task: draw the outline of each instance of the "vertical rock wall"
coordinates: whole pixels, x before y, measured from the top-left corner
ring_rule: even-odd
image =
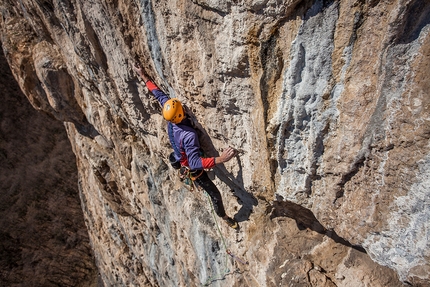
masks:
[[[418,0],[396,1],[355,0],[339,1],[307,0],[204,1],[200,0],[154,1],[40,1],[22,0],[18,2],[2,0],[1,41],[14,75],[32,105],[65,122],[78,164],[82,206],[101,277],[107,285],[190,286],[211,283],[215,286],[365,286],[400,286],[402,281],[418,286],[429,285],[429,214],[428,169],[429,111],[428,95],[430,3]],[[186,104],[197,121],[202,146],[210,157],[229,144],[240,151],[239,157],[213,171],[228,212],[241,222],[241,230],[237,233],[220,223],[220,233],[205,194],[187,191],[166,158],[171,151],[159,107],[130,68],[137,58],[159,85]],[[228,247],[234,256],[225,255]]]
[[[1,76],[0,81],[1,100],[0,111],[0,257],[0,286],[97,286],[97,271],[92,254],[89,238],[80,204],[77,182],[77,171],[73,153],[62,123],[43,113],[35,111],[20,90],[11,73],[2,51],[0,57]]]

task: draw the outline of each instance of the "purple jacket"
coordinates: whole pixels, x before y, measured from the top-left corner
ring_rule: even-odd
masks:
[[[185,118],[182,122],[178,124],[168,123],[168,129],[169,139],[175,152],[175,158],[180,161],[182,166],[186,166],[193,170],[209,169],[215,166],[215,158],[202,158],[200,155],[200,146],[196,130],[193,128],[189,119]],[[145,84],[159,102],[162,107],[170,98],[152,82],[149,81]]]

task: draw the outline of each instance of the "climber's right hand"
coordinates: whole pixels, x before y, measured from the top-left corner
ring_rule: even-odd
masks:
[[[228,148],[224,150],[220,156],[216,158],[216,163],[223,163],[228,161],[232,159],[236,154],[236,150],[234,148],[230,147],[228,147]]]
[[[140,64],[141,63],[135,62],[135,65],[134,63],[133,68],[139,75],[144,81],[145,83],[149,80],[150,80],[149,76],[147,74],[144,69]]]
[[[145,74],[145,72],[143,68],[140,64],[141,63],[135,62],[133,66],[133,68],[139,75],[144,74]]]

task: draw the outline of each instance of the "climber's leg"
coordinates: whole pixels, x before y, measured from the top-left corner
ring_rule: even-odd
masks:
[[[211,199],[213,204],[214,209],[216,213],[219,217],[225,217],[226,213],[223,204],[222,198],[220,193],[218,189],[215,185],[209,178],[206,172],[204,170],[203,172],[194,182],[196,183],[207,192]]]

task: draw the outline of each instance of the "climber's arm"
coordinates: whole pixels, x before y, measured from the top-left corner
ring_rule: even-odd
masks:
[[[146,86],[151,92],[154,96],[159,102],[163,108],[164,104],[169,98],[155,83],[154,84],[148,75],[147,75],[145,71],[139,64],[135,64],[133,67],[134,69],[139,75],[145,83]]]
[[[200,156],[200,146],[196,135],[193,134],[188,136],[184,137],[184,142],[183,142],[186,155],[187,155],[188,163],[191,169],[208,169],[213,168],[216,164],[220,164],[228,161],[236,154],[236,150],[230,147],[223,151],[221,155],[217,157],[204,158]]]
[[[200,156],[200,147],[197,136],[193,133],[187,133],[184,137],[183,141],[183,145],[190,169],[193,170],[209,169],[215,166],[215,157],[208,158],[204,158]]]
[[[146,83],[147,88],[149,89],[154,96],[159,102],[162,108],[164,105],[169,99],[169,97],[160,89],[150,80],[149,79]]]
[[[215,157],[214,160],[214,164],[220,164],[228,161],[233,158],[236,154],[236,150],[231,147],[227,147],[229,148],[225,149],[219,157]]]

